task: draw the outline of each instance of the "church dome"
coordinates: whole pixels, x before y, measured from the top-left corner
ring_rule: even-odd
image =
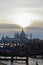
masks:
[[[21,37],[25,37],[25,34],[23,30],[22,31],[20,34]]]

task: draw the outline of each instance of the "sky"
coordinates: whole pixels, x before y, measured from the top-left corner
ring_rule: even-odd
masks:
[[[25,30],[27,33],[29,32],[29,33],[33,33],[33,36],[35,36],[38,37],[42,39],[43,38],[43,0],[0,0],[0,34],[1,36],[5,33],[7,32],[11,32],[11,35],[10,35],[10,33],[8,35],[10,35],[10,36],[12,35],[12,32],[11,31],[17,30],[16,31],[20,31],[21,27],[26,29]],[[1,35],[1,34],[3,34]],[[19,25],[19,26],[18,25]],[[26,28],[25,27],[26,27]],[[3,33],[2,32],[3,32]]]
[[[43,0],[0,0],[0,24],[17,24],[23,27],[30,26],[33,22],[40,21],[38,22],[43,22]],[[36,24],[36,26],[37,26],[37,25]]]

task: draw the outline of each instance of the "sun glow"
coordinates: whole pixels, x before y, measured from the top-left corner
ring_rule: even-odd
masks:
[[[16,24],[17,24],[24,28],[28,26],[30,26],[31,22],[32,24],[31,20],[33,16],[32,17],[32,13],[20,12],[16,14],[15,15],[14,20]]]

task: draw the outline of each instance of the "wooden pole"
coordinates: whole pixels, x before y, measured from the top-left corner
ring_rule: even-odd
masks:
[[[28,65],[28,57],[26,57],[26,65]]]
[[[13,55],[11,58],[11,65],[13,65]]]

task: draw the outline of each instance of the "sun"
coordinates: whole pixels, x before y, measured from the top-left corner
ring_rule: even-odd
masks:
[[[30,26],[31,22],[31,20],[32,16],[31,18],[32,14],[30,13],[22,12],[18,12],[20,13],[15,14],[14,20],[16,25],[17,23],[19,25],[23,28],[24,28],[28,26]]]

